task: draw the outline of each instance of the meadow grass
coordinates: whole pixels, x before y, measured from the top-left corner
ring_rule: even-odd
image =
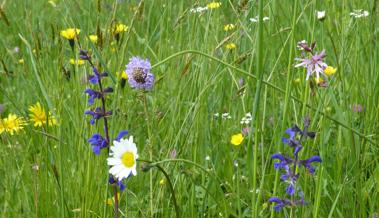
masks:
[[[220,7],[200,13],[193,13],[189,9],[207,6],[207,1],[124,0],[110,1],[59,0],[55,1],[2,1],[0,19],[0,104],[6,106],[0,117],[4,119],[10,113],[29,118],[29,106],[39,102],[57,118],[58,126],[34,127],[32,122],[14,136],[4,132],[0,135],[0,217],[114,217],[113,206],[105,203],[113,196],[112,188],[108,183],[107,151],[95,156],[87,140],[94,132],[103,131],[103,121],[99,120],[96,125],[90,125],[84,111],[89,108],[84,90],[89,86],[84,78],[93,72],[88,64],[71,65],[69,59],[79,59],[79,42],[83,49],[91,50],[95,65],[111,74],[104,81],[106,86],[114,86],[114,93],[107,96],[107,108],[114,110],[109,118],[110,134],[113,138],[121,129],[127,129],[134,138],[139,151],[138,175],[127,179],[126,190],[121,192],[119,207],[120,217],[177,217],[170,184],[171,181],[181,217],[379,217],[379,176],[378,153],[379,89],[378,0],[295,0],[271,1],[223,0]],[[285,185],[279,182],[280,173],[273,168],[272,154],[291,151],[281,141],[285,130],[293,124],[301,125],[305,116],[311,117],[310,130],[317,131],[316,138],[305,143],[301,158],[319,154],[323,162],[316,165],[316,175],[302,174],[299,179],[307,205],[275,212],[267,200],[273,196],[284,196]],[[326,62],[337,68],[337,72],[329,78],[327,87],[312,87],[303,68],[294,68],[295,58],[302,56],[295,43],[304,39],[317,42],[316,51],[327,50]],[[122,86],[116,72],[122,72],[132,55],[150,59],[155,80],[154,89],[145,93]],[[61,30],[74,27],[82,29],[74,48],[60,34]],[[250,127],[250,133],[238,147],[230,143],[231,136],[240,132],[243,127]],[[130,28],[116,41],[109,30],[116,22],[125,24]],[[363,9],[369,11],[369,16],[356,19],[348,14],[355,9]],[[240,121],[249,111],[253,115],[250,125],[240,125]],[[326,10],[326,18],[321,21],[317,19],[315,10]],[[250,22],[259,14],[270,18],[264,22]],[[86,38],[90,34],[98,34],[98,43],[92,43]],[[236,28],[227,32],[223,30],[225,24],[234,24]],[[226,49],[227,43],[235,43],[236,49]],[[231,118],[222,118],[222,113],[229,113]]]

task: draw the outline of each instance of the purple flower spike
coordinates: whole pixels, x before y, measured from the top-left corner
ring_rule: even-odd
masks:
[[[325,78],[324,69],[328,66],[326,65],[328,64],[324,63],[324,59],[326,56],[325,50],[323,50],[320,54],[316,53],[314,55],[307,59],[308,58],[298,58],[294,59],[301,62],[300,63],[294,66],[297,68],[298,67],[303,67],[307,69],[307,73],[306,80],[308,80],[310,76],[312,76],[315,72],[317,80],[319,79],[321,73]]]
[[[117,180],[117,185],[119,186],[120,190],[121,191],[125,190],[126,186],[124,185],[122,180],[120,181],[121,180]],[[109,183],[112,184],[116,183],[116,182],[113,176],[111,174],[109,177]]]
[[[119,141],[123,138],[122,137],[128,134],[128,131],[127,130],[123,130],[119,132],[115,140],[118,141]]]
[[[88,141],[92,146],[93,152],[97,155],[99,155],[101,149],[107,147],[108,143],[107,143],[106,139],[105,139],[99,134],[93,134],[88,140]]]
[[[274,163],[274,168],[277,169],[282,169],[280,168],[287,170],[289,170],[289,164],[290,164],[295,161],[292,160],[292,159],[281,154],[278,153],[271,156],[272,159],[278,159],[281,161],[278,163]]]
[[[139,57],[132,57],[129,62],[126,66],[126,72],[128,76],[128,81],[131,87],[137,89],[151,90],[153,86],[154,82],[154,75],[150,72],[151,68],[151,65],[148,59],[144,60]]]

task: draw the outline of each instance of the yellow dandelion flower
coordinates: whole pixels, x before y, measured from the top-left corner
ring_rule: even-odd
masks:
[[[327,66],[324,71],[324,73],[328,76],[330,76],[336,73],[337,69],[338,68],[334,68],[330,66]]]
[[[212,3],[208,3],[207,6],[208,9],[216,9],[220,7],[221,6],[221,2],[210,2]]]
[[[35,127],[40,127],[47,123],[47,119],[45,110],[38,101],[36,104],[29,107],[29,111],[32,112],[28,115],[30,116],[30,120],[33,121]],[[49,126],[57,125],[57,121],[55,117],[49,112],[48,118],[48,122]]]
[[[27,124],[23,117],[19,117],[16,115],[11,113],[7,115],[9,116],[8,117],[0,121],[0,133],[4,132],[4,131],[8,132],[12,135],[13,135],[23,129],[26,124]]]
[[[126,72],[124,71],[120,71],[122,72],[116,72],[117,77],[120,79],[122,79],[127,80],[128,78],[128,76]]]
[[[88,37],[91,42],[96,44],[98,40],[98,36],[96,35],[89,35]]]
[[[232,135],[231,140],[230,139],[231,144],[235,145],[236,146],[240,145],[243,141],[244,139],[243,134],[239,133],[239,134]]]
[[[225,47],[230,50],[232,50],[236,48],[236,44],[234,43],[228,43]]]
[[[120,23],[118,24],[114,27],[113,33],[116,34],[121,34],[119,33],[125,32],[127,31],[129,27],[123,24]]]
[[[224,26],[224,31],[227,31],[225,32],[233,30],[235,27],[235,25],[233,24],[228,24]]]
[[[81,30],[76,28],[68,28],[70,29],[62,30],[60,33],[61,36],[69,40],[73,40],[75,39],[78,34],[79,36],[79,34]]]
[[[80,60],[70,59],[69,63],[70,61],[70,64],[75,65],[82,65],[86,62],[84,60]]]
[[[19,59],[18,62],[20,64],[24,64],[24,59]]]

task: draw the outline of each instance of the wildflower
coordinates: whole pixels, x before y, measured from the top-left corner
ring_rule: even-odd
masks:
[[[84,60],[76,60],[71,58],[69,62],[70,62],[71,65],[79,65],[77,66],[82,65],[85,63]]]
[[[2,121],[0,118],[0,134],[5,131],[10,133],[10,135],[14,135],[14,133],[17,133],[24,128],[25,125],[27,124],[23,117],[18,117],[17,115],[10,113],[7,118],[2,119]]]
[[[299,164],[304,166],[304,167],[308,169],[308,171],[312,174],[314,174],[315,170],[315,168],[311,165],[313,162],[317,162],[321,163],[322,161],[320,157],[318,156],[313,156],[310,158],[305,160],[301,160],[299,163]]]
[[[116,24],[113,30],[114,35],[115,34],[119,34],[123,32],[126,32],[127,31],[129,27],[124,24],[120,23]]]
[[[88,37],[91,42],[95,44],[96,44],[98,40],[98,36],[96,35],[89,35]]]
[[[230,114],[226,112],[227,113],[222,113],[221,117],[223,117],[221,118],[225,120],[226,119],[231,119],[231,118]]]
[[[119,141],[113,141],[114,145],[110,147],[111,151],[111,156],[107,160],[108,164],[111,168],[110,167],[109,173],[116,177],[119,180],[129,177],[132,173],[132,175],[137,175],[136,166],[136,161],[138,158],[137,149],[136,145],[133,141],[133,136],[130,136],[129,139],[122,139]]]
[[[257,23],[259,21],[259,17],[257,16],[253,18],[248,19],[253,23]],[[262,18],[263,22],[269,21],[269,17],[264,17]]]
[[[210,156],[208,154],[205,158],[206,161],[209,161],[210,160]]]
[[[175,159],[177,156],[177,150],[174,148],[170,153],[170,158]]]
[[[247,114],[241,119],[240,124],[246,124],[246,125],[250,124],[251,120],[252,120],[252,116],[250,112],[249,113],[245,113]]]
[[[209,9],[206,7],[196,7],[198,8],[194,8],[190,9],[190,12],[193,13],[201,13]]]
[[[220,2],[210,2],[212,3],[208,3],[207,6],[208,9],[216,9],[220,7],[222,3]]]
[[[18,62],[20,64],[24,64],[24,59],[19,59]]]
[[[107,140],[103,138],[100,134],[93,134],[88,140],[88,144],[89,142],[92,146],[93,152],[96,154],[94,155],[98,155],[100,154],[100,150],[107,147],[108,145],[108,144]]]
[[[128,78],[128,74],[124,71],[120,71],[122,72],[116,72],[117,77],[121,80],[122,79],[127,80]]]
[[[350,107],[352,107],[352,111],[358,113],[363,111],[363,106],[359,104],[354,104]]]
[[[317,80],[320,76],[320,74],[325,75],[324,72],[324,70],[327,66],[328,65],[323,62],[326,55],[325,52],[325,50],[324,50],[319,54],[317,53],[311,56],[312,57],[308,59],[306,58],[296,58],[295,60],[302,62],[294,66],[297,67],[303,67],[307,69],[307,73],[306,80],[308,80],[311,75],[316,74],[316,76]]]
[[[123,180],[115,180],[113,176],[111,174],[109,177],[108,183],[109,181],[109,184],[116,184],[118,187],[119,185],[120,191],[122,191],[127,187],[123,184]],[[119,197],[118,199],[120,199]]]
[[[162,186],[166,185],[166,180],[165,179],[161,179],[159,182],[160,185]]]
[[[235,27],[235,25],[233,24],[228,24],[224,26],[224,31],[228,32],[229,31],[233,30]]]
[[[232,135],[231,140],[230,139],[231,144],[235,145],[236,146],[240,145],[243,141],[244,140],[244,136],[240,133],[238,134]]]
[[[79,34],[81,30],[76,28],[69,28],[65,30],[60,31],[60,35],[66,39],[70,40],[74,40]]]
[[[88,103],[89,105],[93,105],[95,99],[101,99],[104,94],[113,92],[113,89],[110,87],[109,87],[105,89],[104,88],[103,92],[96,91],[92,89],[89,89],[89,88],[85,90],[85,93],[89,95]]]
[[[330,66],[328,66],[324,69],[324,73],[328,76],[334,75],[337,70],[338,69]]]
[[[115,200],[114,195],[112,198],[108,198],[105,202],[107,205],[112,206],[113,205]],[[117,193],[118,199],[120,199],[120,193]]]
[[[236,44],[234,43],[228,43],[225,47],[230,50],[231,50],[236,48]]]
[[[99,80],[104,77],[107,77],[108,75],[109,74],[105,72],[103,73],[99,73],[96,67],[93,67],[93,70],[94,74],[89,76],[88,79],[90,83],[94,85],[98,84]]]
[[[57,125],[57,121],[55,117],[53,116],[51,112],[48,113],[48,117],[46,117],[46,113],[44,108],[43,108],[39,102],[38,101],[35,105],[31,105],[29,108],[30,113],[29,115],[32,122],[33,120],[35,128],[36,127],[40,127],[47,123],[47,121],[49,126]]]
[[[326,15],[326,12],[324,11],[316,11],[317,17],[317,19],[321,21],[325,19]]]
[[[352,10],[354,11],[350,13],[350,16],[354,16],[352,17],[357,18],[368,17],[369,16],[369,12],[362,9],[357,9],[359,10]]]
[[[288,206],[293,206],[302,205],[306,204],[306,203],[303,198],[299,200],[292,201],[288,199],[281,199],[277,197],[271,197],[268,202],[271,204],[273,203],[277,204],[272,208],[276,211],[279,212],[281,208]]]
[[[248,136],[251,131],[251,128],[247,127],[246,127],[241,130],[243,131],[241,131],[244,137]]]
[[[154,75],[150,72],[151,66],[151,65],[148,59],[144,60],[139,57],[132,57],[129,62],[126,66],[126,72],[128,77],[128,81],[131,87],[134,88],[138,89],[151,90],[153,86],[154,82]]]
[[[91,126],[92,125],[96,123],[95,122],[105,116],[109,116],[112,115],[112,111],[108,111],[108,112],[104,114],[102,109],[99,107],[97,107],[93,110],[86,110],[85,113],[87,115],[91,115],[92,117],[90,121]]]

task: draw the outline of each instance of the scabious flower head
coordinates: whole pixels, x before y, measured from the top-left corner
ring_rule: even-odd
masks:
[[[338,69],[331,66],[327,66],[324,71],[324,72],[327,76],[331,76],[335,74],[337,70]]]
[[[0,120],[0,134],[5,131],[6,132],[10,133],[10,135],[15,135],[13,134],[17,133],[22,130],[27,123],[23,117],[18,117],[17,115],[10,113],[7,118],[1,119]]]
[[[144,60],[139,57],[132,57],[129,62],[126,66],[126,70],[125,70],[128,77],[128,81],[131,87],[134,88],[138,89],[151,90],[153,86],[154,82],[154,75],[150,72],[151,68],[151,65],[148,59]]]
[[[235,25],[233,24],[228,24],[224,26],[224,31],[228,32],[229,31],[233,30],[235,27]]]
[[[35,127],[40,127],[47,123],[48,123],[49,126],[57,125],[57,121],[55,117],[54,117],[50,111],[48,114],[48,118],[46,115],[45,109],[43,108],[39,102],[38,101],[35,105],[31,105],[29,108],[30,115],[29,113],[30,119],[33,122]]]
[[[76,28],[69,28],[65,30],[62,30],[60,33],[60,35],[64,38],[70,40],[74,40],[79,34],[81,30]]]
[[[241,133],[237,133],[239,134],[232,135],[230,142],[232,144],[236,146],[238,146],[243,142],[244,138],[243,134]]]
[[[88,37],[91,42],[95,44],[96,44],[98,40],[98,36],[93,34],[91,35],[88,36]]]
[[[325,50],[324,50],[320,53],[316,53],[309,58],[298,58],[294,59],[301,62],[300,63],[294,66],[297,68],[298,67],[303,67],[307,69],[307,73],[306,80],[308,80],[310,76],[314,75],[312,74],[316,74],[316,76],[317,80],[320,76],[320,74],[325,76],[325,75],[324,71],[328,64],[324,63],[324,59],[326,56]]]
[[[136,161],[138,158],[137,149],[136,145],[133,141],[133,136],[130,136],[129,139],[123,139],[123,138],[118,141],[117,140],[113,141],[113,146],[110,147],[111,151],[110,157],[107,160],[109,167],[110,165],[109,173],[115,177],[116,179],[121,180],[127,178],[131,175],[137,175],[136,166]]]
[[[207,4],[207,8],[210,9],[216,9],[220,7],[222,3],[220,2],[213,2],[215,1],[212,2]]]

